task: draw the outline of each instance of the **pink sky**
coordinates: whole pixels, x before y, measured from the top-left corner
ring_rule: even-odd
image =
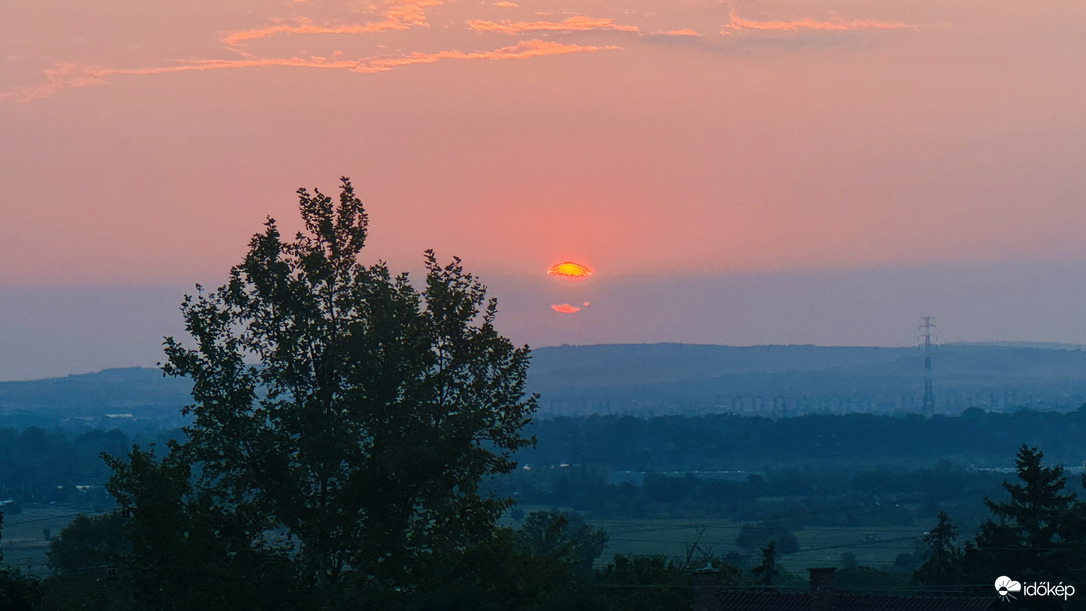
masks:
[[[1086,258],[1086,78],[1086,3],[1071,2],[889,0],[769,1],[634,0],[626,2],[392,0],[388,2],[201,0],[184,2],[9,0],[0,6],[0,289],[216,284],[269,213],[293,227],[298,186],[334,191],[340,175],[349,175],[372,216],[369,257],[386,259],[396,269],[417,269],[424,248],[461,256],[470,270],[483,274],[534,276],[561,260],[588,264],[601,282],[639,275],[760,273],[999,263],[1019,260],[1065,262]],[[547,316],[571,318],[596,310],[596,303],[571,316],[552,312],[548,306],[588,300],[564,294],[540,305]]]

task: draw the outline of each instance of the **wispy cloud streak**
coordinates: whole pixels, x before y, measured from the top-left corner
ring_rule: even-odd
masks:
[[[404,30],[414,27],[430,27],[424,9],[442,4],[441,0],[399,0],[391,5],[383,13],[383,21],[355,24],[319,25],[308,19],[298,19],[295,24],[282,24],[233,32],[222,39],[227,45],[235,46],[248,41],[266,38],[282,34],[308,34],[312,35],[327,34],[363,34],[394,30]]]
[[[664,37],[668,37],[692,39],[702,37],[702,34],[692,29],[685,28],[683,29],[675,29],[664,31],[655,31],[647,34],[647,36],[655,38]]]
[[[390,70],[399,66],[414,64],[434,63],[443,60],[502,60],[525,59],[536,57],[611,50],[618,50],[618,46],[587,46],[546,41],[535,39],[489,51],[474,52],[444,51],[432,53],[414,53],[406,56],[394,58],[384,58],[368,61],[353,71],[370,73]]]
[[[428,53],[417,52],[398,56],[377,56],[355,60],[329,59],[321,57],[313,57],[182,60],[175,65],[126,69],[68,63],[62,64],[45,72],[45,83],[0,93],[0,100],[13,100],[27,102],[49,96],[65,88],[79,88],[106,84],[108,77],[130,75],[156,75],[185,72],[239,69],[263,67],[279,67],[340,70],[366,74],[372,74],[392,70],[398,67],[417,64],[430,64],[447,60],[515,60],[546,56],[613,50],[620,48],[615,46],[590,46],[560,43],[535,39],[492,50],[469,52],[451,50]]]
[[[374,22],[361,24],[318,25],[307,19],[300,19],[294,24],[283,24],[262,28],[239,31],[231,33],[222,40],[231,47],[248,41],[261,39],[283,34],[308,34],[312,35],[327,34],[357,34],[374,33],[389,30],[404,30],[410,27],[401,22],[391,21]]]
[[[918,29],[919,26],[898,21],[879,21],[867,19],[855,19],[851,20],[833,19],[820,21],[811,19],[807,19],[787,21],[757,21],[741,18],[734,12],[730,12],[730,23],[725,25],[721,33],[727,35],[734,31],[747,30],[778,31],[801,31],[805,30],[824,31],[874,30],[887,30]]]
[[[62,89],[71,88],[80,88],[104,84],[107,70],[105,68],[82,65],[68,62],[63,62],[43,71],[44,82],[39,84],[19,87],[0,93],[0,101],[11,101],[28,102],[38,99],[49,97]]]
[[[597,30],[604,30],[628,32],[640,32],[639,26],[616,24],[611,18],[593,18],[585,16],[573,16],[559,22],[551,21],[517,22],[505,21],[497,22],[481,20],[472,20],[467,22],[470,28],[479,32],[497,32],[512,35],[533,32],[549,31],[568,32],[579,32]]]

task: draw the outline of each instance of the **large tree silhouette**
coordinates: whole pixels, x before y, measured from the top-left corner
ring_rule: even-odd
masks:
[[[511,453],[531,442],[519,433],[535,409],[535,399],[524,394],[529,349],[515,347],[495,330],[496,305],[476,278],[464,271],[458,259],[444,266],[427,250],[424,288],[417,290],[405,274],[393,276],[384,262],[365,266],[358,259],[367,238],[368,218],[348,179],[343,179],[337,204],[320,192],[297,191],[305,230],[285,241],[273,219],[251,240],[246,258],[231,270],[227,285],[186,297],[181,308],[191,343],[167,337],[165,373],[193,380],[189,441],[175,447],[165,465],[177,473],[191,466],[192,484],[176,507],[182,513],[208,515],[203,532],[223,534],[232,544],[290,561],[303,587],[317,591],[361,584],[409,588],[446,555],[485,539],[508,502],[480,490],[484,478],[512,470]],[[138,520],[144,507],[164,507],[141,499],[140,473],[117,462],[112,488],[122,508]]]

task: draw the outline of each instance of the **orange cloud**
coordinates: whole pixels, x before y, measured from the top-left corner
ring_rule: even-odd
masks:
[[[367,60],[353,71],[369,73],[390,70],[399,66],[414,64],[433,63],[443,60],[496,60],[525,59],[533,57],[619,49],[615,46],[593,46],[571,45],[535,39],[521,42],[515,45],[488,51],[474,52],[444,51],[432,53],[413,53],[407,56]]]
[[[581,310],[581,308],[567,304],[562,304],[558,305],[552,305],[550,306],[554,311],[565,314],[571,314],[577,312]]]
[[[222,39],[228,49],[242,56],[235,59],[179,59],[169,64],[144,68],[114,68],[100,65],[63,62],[43,71],[43,83],[0,91],[0,102],[12,100],[26,102],[50,96],[63,89],[104,85],[110,77],[128,75],[154,75],[181,72],[237,69],[261,67],[288,67],[344,70],[367,74],[387,71],[405,65],[432,63],[444,60],[506,60],[618,49],[614,46],[593,46],[557,43],[534,39],[491,50],[466,52],[457,50],[382,55],[352,59],[342,58],[342,52],[336,51],[330,57],[320,56],[264,57],[241,50],[246,42],[281,35],[315,35],[324,34],[357,35],[421,27],[428,28],[426,8],[443,4],[443,0],[392,0],[373,7],[373,11],[383,16],[383,20],[365,23],[321,25],[305,18],[266,27],[230,32]],[[611,19],[591,19],[587,17],[572,17],[560,23],[543,22],[512,24],[490,24],[490,29],[512,33],[545,30],[584,31],[594,29],[638,31],[635,26],[615,25]],[[476,30],[486,31],[490,22],[471,22]],[[497,2],[498,5],[516,6],[511,2]]]
[[[239,31],[228,34],[223,40],[227,45],[234,46],[250,40],[261,39],[281,34],[358,34],[373,33],[390,30],[404,30],[414,27],[429,27],[426,17],[425,8],[442,4],[441,0],[397,0],[383,13],[384,21],[359,24],[346,24],[322,26],[314,24],[311,20],[303,18],[298,19],[295,25],[283,24],[260,28]]]
[[[494,6],[498,7],[507,8],[515,8],[519,6],[516,3],[505,1],[494,2]]]
[[[592,18],[585,16],[572,16],[560,22],[545,21],[525,22],[511,22],[507,21],[497,22],[478,20],[471,20],[467,22],[470,28],[480,32],[498,32],[513,35],[529,32],[550,31],[572,32],[577,31],[606,30],[629,32],[639,32],[640,28],[636,26],[615,24],[611,18]]]
[[[279,25],[256,29],[245,30],[231,33],[222,40],[227,44],[233,46],[251,40],[267,38],[279,34],[354,34],[373,33],[388,30],[407,30],[409,26],[397,21],[389,21],[361,24],[350,24],[327,26],[319,26],[306,19],[299,19],[297,25]]]
[[[182,60],[177,65],[130,69],[123,69],[66,63],[45,71],[45,83],[0,93],[0,101],[13,100],[27,102],[49,96],[64,88],[78,88],[106,84],[108,77],[120,75],[155,75],[181,72],[270,67],[283,67],[344,70],[366,74],[388,71],[400,66],[435,63],[444,60],[507,60],[618,49],[614,46],[584,46],[533,39],[493,50],[472,52],[444,51],[429,53],[418,52],[400,56],[371,57],[356,60],[328,59],[320,57],[261,58],[192,60]]]
[[[429,27],[426,18],[425,8],[434,6],[438,6],[442,4],[442,0],[396,0],[392,5],[384,14],[385,18],[414,26]]]
[[[75,88],[86,87],[104,84],[107,74],[101,69],[92,69],[88,67],[66,62],[58,64],[53,68],[45,70],[43,74],[45,82],[38,85],[20,87],[4,92],[0,92],[0,101],[13,100],[23,102],[29,102],[35,99],[47,97],[65,88]]]
[[[755,30],[793,31],[808,30],[837,31],[876,29],[883,30],[910,29],[918,29],[915,25],[897,21],[877,21],[864,19],[856,20],[849,20],[835,19],[824,21],[817,21],[810,19],[787,21],[754,21],[741,18],[734,12],[730,12],[730,24],[725,25],[721,33],[726,35],[733,31],[737,31],[746,29]]]
[[[45,83],[34,86],[21,87],[11,91],[0,93],[0,100],[15,100],[25,102],[47,97],[65,88],[79,88],[106,84],[108,77],[120,75],[155,75],[182,72],[215,70],[273,66],[336,69],[356,69],[361,63],[357,61],[327,61],[322,58],[287,58],[283,59],[263,58],[250,58],[239,60],[188,60],[178,65],[130,69],[122,69],[91,65],[64,63],[45,71]]]

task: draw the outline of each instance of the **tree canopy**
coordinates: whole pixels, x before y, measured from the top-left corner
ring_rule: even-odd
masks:
[[[524,395],[529,348],[513,346],[494,326],[498,304],[456,258],[442,266],[432,251],[425,252],[426,278],[420,291],[405,274],[393,275],[383,261],[366,266],[358,260],[368,232],[368,217],[349,180],[344,177],[337,202],[320,192],[297,191],[304,230],[285,241],[274,218],[251,240],[245,260],[231,269],[227,285],[185,297],[181,310],[192,343],[166,338],[164,372],[193,380],[188,441],[175,447],[159,467],[181,504],[144,499],[140,493],[162,495],[140,481],[154,476],[143,455],[134,450],[128,466],[117,462],[111,488],[122,508],[139,520],[141,512],[155,510],[166,516],[203,514],[204,534],[228,533],[233,544],[291,560],[302,587],[320,589],[346,582],[410,588],[432,562],[491,536],[496,518],[510,503],[479,488],[486,477],[513,469],[512,453],[532,442],[520,433],[535,409],[535,398]]]

